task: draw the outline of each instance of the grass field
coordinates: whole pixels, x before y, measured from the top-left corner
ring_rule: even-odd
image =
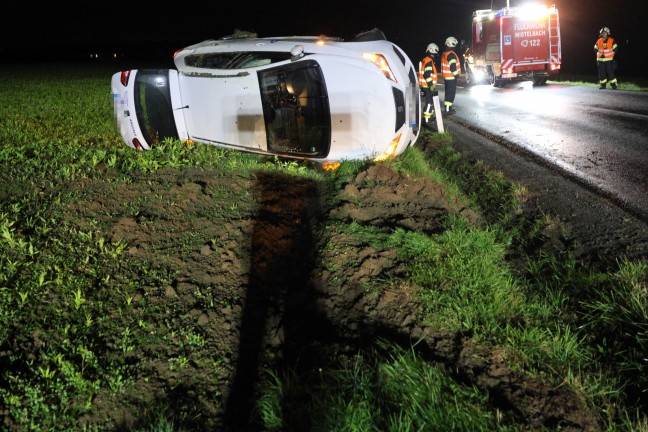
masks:
[[[236,375],[232,352],[220,344],[226,330],[220,325],[210,334],[191,313],[232,315],[243,302],[235,290],[223,291],[217,283],[199,284],[194,273],[183,271],[189,257],[198,260],[218,251],[227,258],[212,270],[245,261],[245,222],[259,216],[257,195],[245,186],[265,176],[319,190],[321,202],[333,207],[356,202],[345,188],[368,164],[347,162],[331,174],[312,165],[169,141],[146,153],[128,149],[113,128],[109,68],[4,64],[0,70],[0,412],[3,429],[15,431],[48,430],[217,430],[227,419],[227,393]],[[576,260],[567,249],[554,253],[532,248],[556,221],[524,215],[521,204],[524,190],[483,166],[466,163],[452,148],[452,135],[423,134],[418,145],[385,166],[405,177],[437,184],[447,198],[468,205],[485,220],[477,225],[459,215],[445,217],[438,229],[426,232],[323,218],[316,229],[327,241],[312,240],[331,286],[359,270],[360,260],[352,252],[357,245],[377,256],[394,256],[395,269],[362,283],[362,296],[408,289],[419,312],[417,327],[433,330],[441,342],[460,339],[510,372],[493,385],[447,367],[454,360],[432,361],[429,354],[395,340],[381,340],[331,357],[325,369],[302,370],[261,355],[262,377],[250,411],[256,430],[355,430],[538,430],[532,418],[504,408],[493,395],[500,382],[547,384],[547,406],[556,394],[569,394],[597,421],[591,430],[648,431],[648,263],[621,260],[611,269]],[[126,231],[136,223],[156,255],[143,255],[127,240],[114,241],[117,228]],[[188,280],[194,283],[189,307],[176,300]],[[552,431],[571,426],[547,422],[542,427]],[[202,206],[196,195],[209,200],[210,206]],[[287,403],[299,404],[299,409],[287,410]],[[163,222],[172,228],[161,233]]]
[[[572,75],[568,74],[561,74],[559,78],[551,81],[552,82],[575,85],[594,87],[598,87],[599,85],[597,76]],[[618,90],[643,91],[648,91],[648,80],[645,78],[632,77],[618,76]]]

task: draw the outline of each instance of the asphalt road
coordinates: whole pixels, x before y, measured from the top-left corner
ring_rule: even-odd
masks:
[[[592,87],[551,84],[535,87],[529,82],[510,84],[505,89],[482,85],[458,89],[455,100],[456,114],[444,121],[450,130],[453,124],[459,124],[507,147],[512,151],[523,154],[611,200],[625,210],[648,222],[648,92],[602,90]],[[440,86],[440,98],[443,105],[443,86]]]

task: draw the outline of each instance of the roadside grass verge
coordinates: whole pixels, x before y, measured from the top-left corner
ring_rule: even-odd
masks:
[[[6,84],[0,91],[0,405],[13,430],[102,430],[106,425],[80,422],[93,416],[97,396],[119,398],[141,372],[133,360],[163,341],[175,351],[168,368],[181,372],[193,364],[203,364],[215,381],[225,379],[218,358],[212,357],[200,332],[176,318],[173,304],[144,306],[133,296],[134,286],[168,287],[173,276],[164,258],[157,262],[122,259],[128,244],[107,240],[102,226],[78,226],[64,219],[66,209],[83,198],[84,188],[68,188],[87,179],[102,180],[108,194],[111,186],[151,178],[168,168],[207,167],[246,178],[264,170],[311,179],[324,185],[332,203],[341,187],[366,165],[346,162],[334,173],[323,173],[311,165],[168,141],[149,152],[136,152],[126,147],[112,129],[107,70],[48,74],[35,71],[24,74],[2,70],[0,76]],[[646,264],[621,260],[612,272],[576,260],[567,250],[554,255],[536,249],[552,220],[523,214],[524,189],[480,163],[468,164],[452,147],[452,135],[425,134],[418,145],[390,164],[399,171],[435,180],[486,216],[486,227],[473,227],[461,218],[448,218],[444,232],[429,236],[403,230],[381,230],[355,224],[340,228],[381,250],[395,249],[407,266],[406,279],[382,283],[414,285],[423,313],[421,324],[444,332],[467,335],[481,345],[507,351],[511,369],[533,376],[541,376],[558,386],[570,386],[595,409],[605,430],[635,430],[645,427],[648,402],[648,293]],[[502,424],[485,391],[460,381],[447,368],[424,361],[417,349],[383,342],[350,358],[342,358],[335,368],[304,376],[270,369],[258,405],[259,419],[267,430],[283,430],[288,425],[309,422],[322,430],[517,430]],[[161,411],[151,418],[151,430],[177,430],[184,425],[182,413]],[[223,191],[225,217],[241,217],[251,197],[237,196],[237,203]],[[300,403],[299,418],[284,418],[286,403]],[[194,248],[210,239],[180,239],[176,248]],[[123,211],[135,215],[142,209],[137,203]],[[164,313],[170,318],[164,322],[151,322]]]
[[[566,74],[561,74],[558,78],[548,81],[552,83],[592,87],[599,87],[598,78],[597,76],[570,75]],[[641,78],[618,76],[618,90],[641,91],[643,92],[648,91],[648,82],[645,78]]]
[[[489,408],[488,395],[475,387],[457,382],[445,368],[432,366],[418,355],[414,349],[405,349],[389,343],[379,342],[374,349],[366,353],[359,353],[343,362],[339,369],[323,371],[309,376],[298,375],[290,371],[281,377],[271,372],[264,394],[259,402],[259,412],[267,431],[283,431],[289,425],[301,425],[311,423],[315,430],[330,431],[371,431],[376,430],[396,432],[422,430],[504,431],[518,429],[498,424],[498,414]]]
[[[487,217],[488,226],[480,228],[469,226],[462,218],[449,218],[444,233],[431,236],[399,229],[392,231],[352,224],[345,230],[378,250],[394,247],[407,264],[407,280],[385,282],[417,287],[418,299],[423,309],[421,325],[430,326],[444,333],[468,335],[480,344],[503,350],[512,370],[548,380],[556,386],[569,386],[598,413],[605,430],[634,430],[645,421],[645,327],[647,323],[646,263],[620,262],[617,271],[610,273],[575,260],[568,250],[553,255],[533,249],[556,221],[544,216],[537,219],[522,212],[525,189],[479,163],[469,165],[451,146],[451,135],[428,135],[423,136],[424,151],[412,149],[390,165],[415,177],[424,175],[446,184],[449,193],[461,194]],[[330,407],[322,408],[323,401],[330,400],[329,392],[336,392],[340,406],[357,409],[337,410],[338,429],[322,420],[325,430],[410,430],[417,430],[423,426],[417,422],[416,405],[403,404],[399,407],[386,407],[375,395],[381,393],[384,382],[372,375],[380,367],[362,362],[354,365],[362,370],[352,376],[364,376],[371,391],[342,396],[348,369],[330,372],[333,376],[314,386],[322,391],[305,398],[311,401],[309,417],[325,419]],[[282,419],[277,394],[288,391],[300,393],[313,388],[312,377],[295,377],[288,372],[281,380],[274,375],[261,402],[266,427],[290,424],[294,419]],[[487,430],[505,429],[504,423],[490,423],[492,413],[482,402],[483,392],[477,399],[457,398],[454,402],[474,420],[479,419]],[[421,382],[409,382],[407,376],[394,376],[389,389],[396,392],[385,399],[404,400],[421,392]],[[416,369],[420,358],[414,353],[401,357],[401,370]],[[424,425],[442,431],[448,425],[432,416],[426,416],[432,422]],[[427,365],[441,375],[448,373],[442,366]],[[366,411],[375,413],[373,417],[355,415]],[[474,424],[463,430],[480,430]],[[446,418],[455,418],[448,410]],[[363,360],[371,355],[360,353]]]

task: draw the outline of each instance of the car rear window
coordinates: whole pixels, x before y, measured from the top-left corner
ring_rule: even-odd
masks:
[[[135,93],[135,105],[137,118],[145,140],[151,145],[157,144],[167,138],[179,139],[175,122],[171,102],[169,83],[169,69],[152,69],[148,70],[144,69],[137,72],[134,89]]]

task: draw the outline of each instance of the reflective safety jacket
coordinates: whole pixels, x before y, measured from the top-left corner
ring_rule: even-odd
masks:
[[[433,58],[427,55],[419,64],[419,86],[425,88],[429,88],[433,90],[436,88],[438,79],[436,67]]]
[[[611,36],[605,39],[601,37],[597,41],[594,47],[595,50],[597,50],[597,61],[610,61],[614,59],[615,52],[617,48],[617,44]]]
[[[454,80],[461,72],[461,68],[457,54],[453,50],[443,51],[443,53],[441,56],[441,69],[444,80]]]

